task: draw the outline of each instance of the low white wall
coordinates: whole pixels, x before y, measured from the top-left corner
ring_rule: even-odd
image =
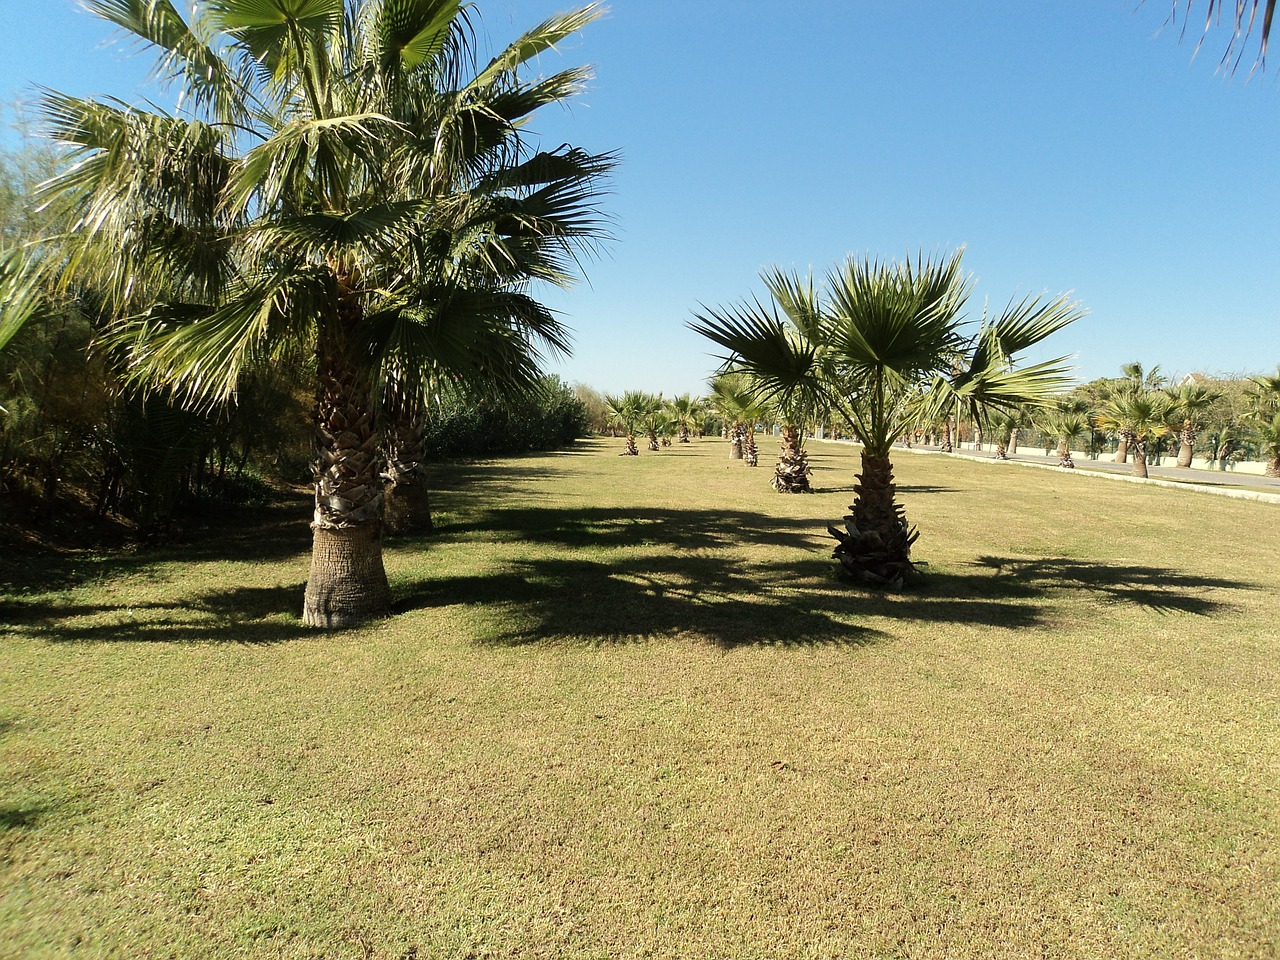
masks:
[[[1248,475],[1265,475],[1266,464],[1258,461],[1235,461],[1227,460],[1225,472]],[[1220,469],[1217,462],[1197,457],[1191,462],[1191,468],[1203,470],[1215,471]],[[1153,466],[1176,467],[1176,454],[1164,456],[1158,464],[1153,460],[1148,462]],[[1031,454],[1044,455],[1044,447],[1033,447],[1019,443],[1019,452]],[[1080,462],[1090,462],[1091,458],[1087,451],[1072,450],[1073,459]],[[1115,454],[1109,452],[1099,454],[1097,462],[1111,462]],[[986,452],[994,452],[995,443],[984,442],[982,450]],[[974,450],[976,446],[970,442],[963,442],[958,445],[961,449]],[[1049,455],[1054,456],[1056,451],[1051,450]]]

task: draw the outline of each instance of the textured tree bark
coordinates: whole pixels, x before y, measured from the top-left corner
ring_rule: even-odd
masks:
[[[1112,462],[1119,463],[1123,463],[1127,462],[1128,451],[1130,442],[1129,437],[1122,433],[1119,438],[1116,452]]]
[[[896,502],[896,487],[889,458],[869,454],[864,450],[862,454],[862,471],[855,486],[855,502],[850,508],[851,514],[844,517],[844,530],[829,525],[828,530],[839,542],[833,553],[847,578],[875,585],[899,589],[917,573],[910,559],[910,550],[919,533],[908,526],[903,508]]]
[[[1182,468],[1190,468],[1193,458],[1194,444],[1196,436],[1190,420],[1184,420],[1180,438],[1180,448],[1176,466]]]
[[[1065,439],[1060,439],[1057,451],[1059,458],[1059,467],[1066,469],[1074,469],[1075,465],[1071,453],[1069,441]]]
[[[1128,444],[1132,462],[1132,476],[1148,479],[1147,458],[1147,443],[1140,438],[1135,438]]]
[[[384,482],[383,529],[391,534],[430,534],[434,529],[430,509],[426,463],[425,410],[422,392],[418,384],[409,380],[390,378],[384,389],[383,408],[385,431],[386,460],[382,478]]]
[[[383,564],[380,531],[375,524],[341,528],[316,527],[314,531],[312,567],[304,602],[304,622],[309,626],[331,629],[342,629],[388,613],[391,603],[390,592]]]
[[[800,428],[794,425],[782,425],[781,430],[781,443],[782,451],[770,484],[779,492],[798,493],[811,492],[809,477],[811,470],[807,463],[807,457],[800,443]]]
[[[980,423],[975,422],[973,426],[974,444],[974,449],[980,452],[983,448],[983,431]]]
[[[377,436],[373,423],[371,363],[360,355],[353,339],[360,320],[360,305],[353,294],[342,293],[334,320],[321,326],[317,344],[318,387],[315,420],[315,505],[312,565],[304,599],[303,619],[306,625],[332,629],[346,627],[390,612],[390,592],[381,554],[382,486],[378,471]]]
[[[1265,476],[1273,478],[1280,478],[1280,457],[1274,457],[1269,460],[1265,469]]]

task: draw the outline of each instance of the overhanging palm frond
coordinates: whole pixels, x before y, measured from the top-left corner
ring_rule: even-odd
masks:
[[[551,49],[558,43],[601,17],[606,11],[601,3],[593,3],[581,9],[552,17],[525,33],[514,41],[467,85],[466,92],[474,92],[492,84],[541,53]]]

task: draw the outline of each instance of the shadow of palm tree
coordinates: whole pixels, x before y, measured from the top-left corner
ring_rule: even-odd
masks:
[[[1135,605],[1158,612],[1206,615],[1230,608],[1230,602],[1205,596],[1206,590],[1257,590],[1259,585],[1233,579],[1190,574],[1167,567],[1106,564],[1059,557],[1034,559],[981,556],[973,564],[986,572],[985,576],[963,578],[1006,595],[1044,596],[1049,591],[1086,594],[1103,602]]]
[[[661,636],[689,635],[708,639],[724,647],[747,645],[864,645],[881,635],[878,631],[851,623],[846,609],[814,602],[816,597],[799,590],[767,590],[752,572],[735,570],[719,559],[703,556],[643,557],[604,562],[560,558],[525,561],[504,572],[485,576],[449,578],[418,584],[397,605],[398,610],[459,605],[485,605],[503,611],[492,620],[503,625],[485,639],[494,644],[513,645],[566,641],[629,643]]]
[[[215,589],[162,603],[73,604],[50,600],[10,601],[0,608],[0,621],[9,625],[14,633],[60,643],[120,642],[139,643],[212,643],[254,645],[278,643],[314,634],[298,619],[304,583],[269,587],[238,587]]]
[[[754,544],[797,549],[814,549],[826,546],[827,538],[812,520],[771,517],[744,511],[665,508],[568,508],[526,506],[496,507],[479,513],[459,524],[442,524],[437,532],[442,535],[462,535],[478,531],[510,533],[527,542],[568,547],[624,548],[630,546],[665,545],[677,550],[699,550],[743,544]]]

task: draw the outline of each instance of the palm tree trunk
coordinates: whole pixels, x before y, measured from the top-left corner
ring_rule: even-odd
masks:
[[[981,424],[975,421],[973,428],[975,451],[981,451],[983,448],[983,432]]]
[[[303,620],[309,626],[340,629],[389,612],[390,591],[382,559],[381,521],[382,489],[378,474],[377,440],[372,409],[371,372],[351,344],[362,308],[350,294],[341,297],[335,320],[321,326],[317,347],[318,383],[315,429],[315,508],[312,564],[305,594]]]
[[[943,440],[941,450],[941,452],[948,453],[953,453],[952,426],[950,419],[947,419],[944,424]]]
[[[746,439],[744,447],[744,459],[747,466],[754,467],[758,465],[758,448],[755,442],[754,435],[754,426],[748,426],[746,434]]]
[[[384,531],[393,534],[426,534],[434,531],[430,508],[426,464],[426,435],[424,399],[420,385],[411,378],[401,376],[388,378],[384,391],[383,405],[386,458],[382,477],[385,481],[383,523]]]
[[[896,501],[896,489],[889,457],[870,453],[864,449],[861,456],[862,470],[855,485],[855,500],[844,520],[844,531],[829,525],[828,530],[839,542],[832,555],[841,562],[843,575],[850,579],[899,589],[916,572],[908,554],[919,533],[913,528],[909,528],[902,508]]]
[[[1066,438],[1060,438],[1057,451],[1059,458],[1059,464],[1060,468],[1069,469],[1074,469],[1075,465],[1071,454],[1070,441]]]
[[[730,444],[729,458],[737,460],[743,458],[743,431],[740,424],[734,423],[729,431]]]
[[[1176,465],[1181,468],[1190,468],[1193,459],[1194,443],[1196,438],[1196,434],[1189,420],[1185,420],[1181,434],[1181,443]]]
[[[657,436],[655,431],[649,430],[647,433],[648,449],[653,452],[659,451],[660,447]]]
[[[419,418],[416,423],[390,425],[391,436],[384,478],[387,482],[384,491],[384,528],[390,534],[430,534],[434,529],[430,507],[426,465],[425,426]]]
[[[807,463],[807,457],[800,443],[800,428],[795,425],[783,425],[781,429],[781,440],[782,452],[775,468],[775,474],[770,483],[778,492],[799,493],[811,491],[809,479],[810,469]]]
[[[633,433],[628,430],[624,447],[623,456],[638,456],[639,451],[636,443],[636,439]]]
[[[1147,442],[1141,438],[1134,438],[1129,445],[1129,450],[1132,460],[1132,473],[1134,477],[1148,478],[1147,459]]]
[[[1123,433],[1119,436],[1117,449],[1112,462],[1119,463],[1126,463],[1130,441],[1129,437]]]
[[[1010,433],[1007,451],[1008,454],[1016,454],[1020,435],[1020,427],[1014,427]]]
[[[1280,454],[1269,460],[1265,469],[1265,476],[1272,478],[1280,478]]]

